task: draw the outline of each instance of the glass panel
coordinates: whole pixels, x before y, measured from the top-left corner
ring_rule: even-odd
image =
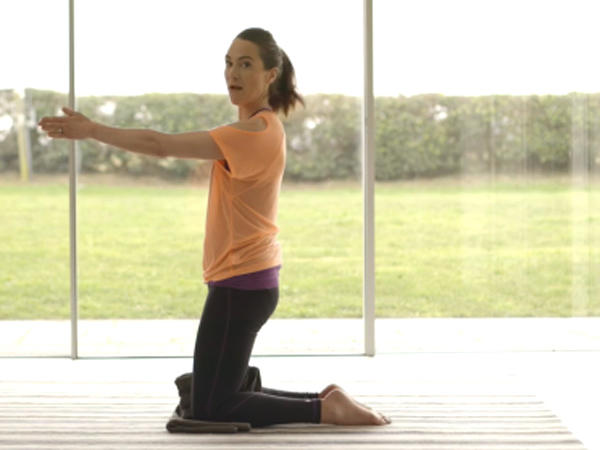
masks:
[[[65,356],[70,354],[69,295],[69,228],[68,163],[69,145],[63,141],[51,141],[36,123],[43,115],[55,115],[67,101],[68,77],[68,20],[67,2],[54,0],[45,2],[25,0],[2,4],[3,23],[0,29],[0,40],[3,49],[0,85],[0,324],[2,338],[0,342],[0,356]],[[46,48],[41,48],[40,35]]]
[[[269,29],[295,65],[299,91],[306,96],[306,106],[285,120],[288,150],[286,174],[279,204],[280,239],[284,254],[278,309],[257,337],[256,354],[282,353],[353,352],[362,351],[362,299],[360,153],[360,125],[362,82],[362,45],[361,1],[306,2],[293,15],[277,1],[207,3],[192,1],[157,2],[108,0],[101,2],[79,2],[76,9],[78,102],[80,111],[105,124],[122,127],[151,128],[165,132],[204,130],[237,120],[237,110],[230,104],[223,75],[225,54],[235,36],[250,25]],[[132,355],[190,356],[206,292],[202,279],[202,249],[210,163],[143,157],[91,141],[82,142],[79,194],[80,216],[80,274],[81,352],[83,356]],[[345,19],[332,24],[330,19],[344,6]],[[144,21],[132,21],[142,10]],[[345,319],[333,323],[322,319]]]
[[[390,0],[376,0],[374,11],[376,126],[377,317],[382,318],[487,318],[481,321],[426,321],[418,323],[378,320],[378,349],[431,350],[468,348],[537,349],[559,348],[578,349],[596,345],[583,335],[599,337],[585,320],[555,321],[540,339],[532,337],[528,321],[510,323],[523,328],[507,334],[506,322],[487,320],[491,318],[587,317],[600,315],[598,225],[600,148],[598,121],[600,110],[600,65],[594,56],[600,32],[593,21],[597,13],[592,2],[491,2],[430,0],[409,3]],[[496,329],[504,341],[477,334]]]

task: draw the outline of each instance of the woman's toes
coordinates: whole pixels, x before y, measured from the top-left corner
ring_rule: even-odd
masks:
[[[373,412],[372,414],[374,418],[373,424],[378,425],[384,425],[388,423],[383,416],[379,413]]]
[[[391,424],[392,422],[390,418],[379,412],[378,414],[379,414],[381,418],[385,421],[385,424]]]

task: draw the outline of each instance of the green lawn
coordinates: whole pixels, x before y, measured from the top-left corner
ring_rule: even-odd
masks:
[[[564,182],[550,180],[522,183],[464,183],[460,181],[378,184],[376,194],[376,284],[378,317],[475,317],[600,315],[600,188],[572,189]],[[80,318],[199,318],[206,291],[202,281],[201,258],[207,189],[188,186],[113,186],[85,184],[79,190],[79,282]],[[284,186],[280,202],[280,238],[284,251],[280,302],[274,317],[360,317],[362,313],[362,196],[359,185]],[[53,183],[24,185],[15,182],[0,184],[0,319],[68,318],[69,312],[68,186]]]

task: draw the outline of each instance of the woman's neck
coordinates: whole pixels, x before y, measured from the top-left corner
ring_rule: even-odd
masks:
[[[257,113],[263,110],[273,110],[268,103],[264,104],[253,105],[245,106],[240,106],[238,112],[238,120],[246,120],[250,118]]]

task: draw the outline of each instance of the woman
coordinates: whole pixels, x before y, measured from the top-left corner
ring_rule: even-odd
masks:
[[[238,122],[208,131],[168,134],[150,130],[112,128],[92,121],[83,115],[68,108],[62,108],[67,116],[42,118],[39,125],[53,138],[80,139],[92,138],[125,150],[160,157],[176,157],[214,160],[212,167],[203,260],[204,278],[208,285],[208,293],[198,331],[194,356],[192,386],[192,410],[194,419],[205,420],[247,422],[254,426],[296,422],[307,422],[352,425],[382,425],[390,422],[385,417],[354,400],[336,385],[329,385],[321,393],[295,393],[263,388],[262,392],[239,392],[257,333],[275,310],[278,300],[278,274],[281,263],[281,251],[276,239],[278,229],[276,225],[277,205],[285,163],[285,133],[277,112],[285,114],[304,99],[296,92],[293,66],[287,56],[278,46],[269,32],[255,27],[241,32],[232,43],[226,55],[225,77],[231,102],[238,107]]]

